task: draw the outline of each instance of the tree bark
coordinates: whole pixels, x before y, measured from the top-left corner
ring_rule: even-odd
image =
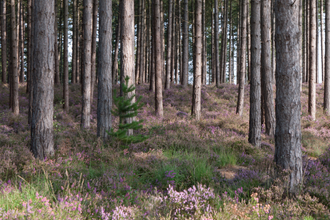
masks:
[[[58,20],[56,16],[57,14],[57,2],[59,1],[55,1],[55,19],[54,27],[55,35],[54,47],[55,65],[55,84],[58,85],[60,84],[60,73],[59,60],[58,58],[59,54],[57,36],[58,30],[57,32],[58,27],[56,26],[58,26],[57,22]]]
[[[161,26],[160,15],[160,0],[155,0],[154,3],[155,10],[154,14],[155,26],[154,31],[156,32],[154,33],[155,39],[155,62],[156,60],[155,67],[155,107],[156,115],[161,118],[163,117],[163,107],[162,86],[162,64],[163,66],[162,58],[161,43],[160,30]]]
[[[119,5],[118,20],[118,24],[116,30],[116,42],[114,55],[112,67],[112,75],[113,85],[117,84],[118,80],[118,61],[119,47],[120,39],[121,27],[120,23],[121,23],[120,17],[121,17],[120,7]]]
[[[187,87],[188,85],[188,66],[189,58],[188,43],[189,45],[188,39],[189,35],[188,34],[188,23],[189,19],[188,14],[188,0],[184,0],[184,5],[183,9],[184,9],[183,28],[183,44],[182,63],[182,80],[181,85],[182,83],[183,87]]]
[[[15,115],[19,115],[19,107],[18,86],[19,82],[18,73],[18,39],[16,25],[15,1],[16,0],[11,0],[11,28],[12,46],[11,50],[12,56],[12,69],[11,67],[12,73],[12,82],[13,94],[11,98],[12,98],[12,111]]]
[[[242,11],[241,18],[240,47],[239,70],[239,83],[238,100],[237,105],[236,114],[239,114],[241,116],[243,115],[244,103],[244,86],[245,82],[246,66],[246,30],[247,10],[247,0],[242,0],[242,5],[241,3]]]
[[[229,77],[229,84],[233,83],[232,82],[232,76],[233,72],[232,65],[233,61],[232,59],[233,47],[232,49],[233,44],[232,40],[233,32],[233,23],[232,18],[233,20],[232,13],[232,1],[230,1],[230,29],[229,46],[229,75],[228,73]]]
[[[99,55],[98,78],[98,94],[97,117],[97,136],[102,138],[105,141],[109,139],[107,132],[111,130],[111,120],[112,98],[112,76],[111,72],[112,52],[112,0],[100,0],[99,2],[100,10],[99,15],[100,13],[99,22],[100,22],[99,29],[100,36],[99,47]]]
[[[144,20],[145,20],[144,14],[145,10],[145,0],[141,0],[141,25],[140,42],[140,66],[137,68],[140,68],[139,73],[139,84],[143,84],[144,82],[144,71],[145,57],[145,53],[144,49],[145,45],[145,24]]]
[[[325,69],[324,64],[324,39],[323,18],[324,7],[323,6],[323,0],[321,0],[320,3],[320,13],[321,17],[320,21],[321,35],[321,70],[322,74],[321,77],[321,81],[324,82]]]
[[[172,56],[172,16],[173,12],[172,11],[173,4],[173,0],[169,0],[168,3],[168,17],[167,36],[167,52],[166,71],[166,78],[165,89],[170,89],[171,70],[172,64],[171,66]]]
[[[140,46],[141,40],[140,36],[141,38],[141,1],[138,1],[138,13],[139,15],[137,19],[137,33],[136,48],[136,52],[135,56],[136,62],[135,67],[136,65],[135,72],[135,82],[138,83],[139,81],[140,72],[139,74],[140,67],[139,69],[140,64],[140,60],[141,56],[140,57],[141,50],[140,52],[141,47]]]
[[[77,0],[73,0],[73,37],[72,44],[73,42],[72,49],[72,77],[71,82],[72,84],[76,84],[77,74]]]
[[[7,81],[7,36],[6,29],[7,25],[6,16],[7,11],[6,10],[6,0],[2,0],[2,15],[1,22],[2,20],[1,27],[1,46],[2,64],[2,82],[4,85]],[[30,2],[32,0],[29,0],[29,4]]]
[[[20,81],[21,83],[25,81],[24,78],[24,7],[23,0],[20,0],[21,4],[20,13],[20,35],[19,33],[20,41],[20,61],[21,59],[20,68]]]
[[[34,11],[32,7],[34,4],[34,0],[29,0],[28,4],[29,22],[29,26],[28,24],[29,30],[29,43],[28,47],[30,48],[29,52],[28,61],[28,67],[30,67],[28,78],[28,82],[29,100],[28,121],[28,125],[32,125],[33,102],[34,91],[33,74],[33,55],[34,43],[33,45],[34,37],[34,17],[33,13]]]
[[[261,36],[260,19],[260,0],[252,0],[251,3],[251,72],[250,85],[251,83],[250,92],[250,107],[249,130],[249,141],[253,146],[260,147],[261,141],[261,78],[260,74],[261,60],[261,52],[260,47],[261,43],[260,34]]]
[[[309,91],[308,106],[308,110],[310,117],[311,115],[312,120],[315,120],[316,110],[316,81],[315,83],[316,77],[316,67],[317,69],[316,56],[317,51],[316,46],[317,46],[316,33],[316,1],[310,1],[310,34],[309,32],[310,36],[309,35],[310,40],[309,61],[310,61],[309,68]]]
[[[299,187],[302,181],[302,164],[301,141],[301,127],[300,116],[301,112],[300,91],[300,83],[299,44],[300,32],[298,24],[299,16],[299,1],[294,2],[285,0],[275,0],[276,29],[276,52],[276,77],[276,122],[275,145],[275,161],[279,168],[290,171],[289,193],[293,194],[298,193]]]
[[[193,87],[192,108],[192,115],[196,120],[200,120],[201,116],[201,89],[202,83],[201,85],[202,69],[202,16],[202,0],[195,0],[195,46],[194,44],[195,50],[195,59],[194,80]]]
[[[216,82],[216,86],[219,87],[221,82],[220,81],[220,72],[219,55],[219,14],[218,7],[219,9],[218,0],[214,0],[214,9],[215,7],[214,22],[215,25],[214,30],[214,41],[215,48],[214,46],[215,52],[214,54],[215,58],[215,72]]]
[[[202,3],[202,46],[203,44],[202,49],[202,84],[205,85],[206,85],[206,75],[207,61],[206,38],[206,33],[205,16],[205,0],[203,0]]]
[[[324,90],[324,110],[325,114],[329,116],[330,114],[330,2],[328,1],[326,1],[326,11],[325,30],[325,74],[324,83],[325,81]]]
[[[83,61],[84,65],[83,72],[83,90],[82,105],[81,128],[86,129],[90,128],[90,122],[91,100],[91,65],[92,33],[92,22],[93,4],[93,0],[84,0],[83,22],[84,40]]]
[[[63,95],[64,103],[63,105],[64,111],[68,113],[69,111],[69,79],[68,60],[68,0],[64,0],[64,48],[63,73]]]
[[[53,85],[54,81],[54,47],[55,35],[54,26],[55,20],[54,1],[50,0],[45,0],[41,1],[35,1],[33,9],[34,22],[33,65],[33,81],[34,85],[33,98],[33,112],[31,128],[31,149],[35,157],[41,160],[54,155],[53,126],[53,115],[54,109],[53,105],[54,93],[54,89]]]
[[[92,39],[91,64],[91,105],[93,102],[94,94],[94,90],[96,79],[96,46],[97,28],[97,24],[98,6],[98,0],[93,0],[93,16]]]
[[[271,21],[270,0],[261,0],[261,40],[262,44],[261,59],[261,78],[262,94],[264,99],[263,106],[265,117],[265,122],[266,134],[273,137],[275,133],[275,120],[274,103],[272,81],[271,55],[270,57],[271,50],[271,38],[270,34],[271,28]]]

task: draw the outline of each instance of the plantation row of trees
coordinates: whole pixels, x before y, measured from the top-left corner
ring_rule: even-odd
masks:
[[[2,83],[9,82],[10,94],[10,107],[15,115],[19,114],[18,90],[20,82],[27,82],[27,91],[30,95],[29,120],[31,127],[31,149],[36,157],[41,159],[54,154],[53,129],[53,115],[54,85],[63,87],[63,109],[69,112],[69,81],[73,84],[80,83],[82,88],[81,129],[89,129],[91,106],[96,83],[98,92],[97,121],[97,134],[106,142],[109,138],[107,131],[111,131],[112,86],[119,82],[124,83],[124,77],[129,76],[128,86],[149,83],[151,92],[155,92],[155,114],[163,118],[163,89],[169,90],[173,84],[181,84],[184,88],[193,83],[191,115],[198,121],[201,117],[201,87],[209,83],[218,87],[223,83],[239,83],[237,106],[237,114],[243,115],[245,85],[250,82],[250,117],[249,142],[259,148],[261,140],[261,125],[265,124],[267,134],[276,138],[276,151],[275,160],[280,167],[291,170],[291,192],[295,191],[302,178],[301,130],[300,125],[300,90],[302,82],[309,82],[309,111],[311,118],[315,120],[316,104],[315,96],[316,82],[324,81],[324,112],[329,115],[330,103],[329,65],[330,59],[330,25],[329,21],[330,9],[328,2],[325,8],[326,15],[325,36],[323,38],[323,21],[324,9],[322,0],[300,0],[296,1],[278,0],[218,0],[210,1],[166,0],[117,1],[105,0],[2,0],[1,9],[1,31]],[[317,59],[322,61],[322,74],[317,74]],[[274,106],[273,85],[276,81],[276,116]],[[321,33],[321,54],[317,50],[318,33]],[[71,46],[72,55],[69,61],[69,41]],[[325,57],[323,50],[323,39],[325,39]],[[188,74],[190,65],[194,74]],[[133,91],[128,96],[135,96]]]

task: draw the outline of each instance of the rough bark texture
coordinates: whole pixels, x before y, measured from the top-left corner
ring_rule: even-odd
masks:
[[[223,20],[222,34],[221,49],[221,53],[220,70],[220,74],[221,83],[225,83],[226,81],[226,70],[227,52],[227,26],[228,0],[226,0],[224,1]]]
[[[140,41],[140,65],[136,68],[139,68],[139,84],[143,84],[144,82],[144,73],[145,55],[145,50],[144,52],[145,44],[145,20],[144,16],[145,8],[145,0],[142,0],[141,5],[141,24]]]
[[[64,103],[63,105],[64,111],[68,113],[69,111],[69,79],[68,60],[68,0],[64,0],[64,48],[63,75],[63,95]]]
[[[100,10],[99,8],[100,18],[99,19],[100,23],[99,48],[98,75],[98,94],[97,117],[97,136],[102,138],[105,142],[108,138],[107,131],[111,131],[111,119],[112,97],[112,76],[111,72],[112,52],[112,0],[100,0],[99,2]]]
[[[12,63],[11,67],[12,73],[12,87],[13,91],[12,96],[12,111],[15,115],[19,115],[19,107],[18,86],[19,82],[18,73],[18,40],[16,24],[15,2],[15,0],[11,0],[11,35],[12,43],[11,47],[12,59]]]
[[[121,22],[120,17],[121,17],[120,13],[121,13],[119,9],[118,19],[118,23],[116,33],[116,43],[114,55],[112,67],[112,75],[113,85],[117,84],[118,80],[118,63],[119,45],[120,41],[121,25],[120,26]]]
[[[2,20],[1,27],[1,46],[2,64],[2,83],[4,83],[4,85],[7,81],[7,41],[6,24],[7,26],[6,16],[3,16],[7,14],[6,9],[6,0],[2,0],[2,11],[1,22]],[[31,2],[31,0],[29,0],[29,5]]]
[[[184,9],[183,27],[183,31],[182,29],[183,35],[183,44],[182,63],[182,79],[181,84],[184,86],[182,87],[187,87],[188,85],[188,65],[189,59],[188,44],[188,36],[189,38],[188,31],[188,18],[189,20],[188,13],[188,0],[184,0],[184,4],[183,11]]]
[[[29,29],[29,43],[30,53],[28,59],[28,65],[30,66],[30,70],[28,74],[29,74],[28,79],[28,83],[29,101],[28,120],[29,125],[33,124],[32,123],[33,103],[33,92],[34,88],[33,79],[33,50],[34,46],[33,42],[34,36],[34,17],[33,13],[34,11],[32,7],[33,3],[34,5],[34,0],[30,0],[28,5],[29,9],[28,8],[30,14],[29,19],[29,24],[30,22]]]
[[[265,122],[266,134],[271,135],[269,136],[274,136],[275,130],[275,120],[274,103],[272,81],[271,56],[270,57],[271,50],[271,35],[270,37],[271,23],[270,0],[261,0],[261,40],[262,44],[261,59],[261,78],[262,94],[264,99],[263,106],[265,118]]]
[[[206,71],[207,65],[207,59],[206,42],[206,34],[205,17],[205,0],[203,0],[202,3],[202,46],[203,44],[202,49],[202,84],[205,85],[206,85],[206,75],[207,69]]]
[[[33,80],[34,84],[33,99],[33,112],[31,128],[31,149],[35,157],[41,160],[45,159],[47,157],[54,155],[53,126],[53,115],[54,109],[53,107],[54,91],[53,85],[54,81],[54,45],[55,37],[54,24],[55,20],[54,1],[50,0],[44,0],[42,1],[35,1],[33,9],[34,22],[33,65]]]
[[[21,60],[20,67],[20,81],[21,83],[24,82],[24,7],[23,0],[20,0],[21,4],[20,13],[20,35],[19,33],[20,41],[20,62]]]
[[[154,37],[155,35],[155,69],[155,107],[156,115],[161,118],[163,117],[163,107],[162,86],[162,67],[163,63],[162,60],[162,56],[161,43],[162,45],[160,34],[161,23],[160,18],[160,0],[156,0],[154,1],[155,7],[155,11],[154,15],[155,25],[154,31],[155,29]]]
[[[58,30],[57,32],[58,26],[57,17],[55,17],[54,29],[55,33],[55,38],[54,45],[55,67],[55,84],[58,85],[60,84],[60,73],[59,68],[60,70],[59,63],[59,58],[58,60],[59,52],[58,47],[57,36]],[[57,15],[57,1],[55,1],[55,15]]]
[[[81,127],[82,129],[86,129],[90,128],[90,121],[91,99],[91,58],[92,36],[92,18],[93,0],[84,0],[83,23],[84,38],[83,61],[82,61],[84,64],[82,69],[83,73],[83,89],[82,106]]]
[[[309,62],[309,89],[308,110],[310,117],[311,115],[312,120],[315,120],[316,110],[316,75],[317,71],[316,70],[317,66],[316,57],[317,50],[316,45],[317,42],[316,37],[316,1],[310,1],[310,30],[309,35],[310,33],[309,39],[310,37]]]
[[[201,89],[202,83],[201,85],[202,69],[202,49],[203,51],[202,42],[202,0],[196,0],[195,3],[195,46],[194,44],[195,50],[195,59],[194,80],[193,87],[192,108],[192,116],[194,116],[196,120],[200,120],[201,116]]]
[[[251,3],[251,77],[250,81],[251,85],[250,90],[250,109],[249,132],[249,143],[257,147],[260,147],[261,139],[261,78],[260,74],[261,56],[261,48],[260,50],[261,43],[260,34],[261,36],[260,19],[260,0],[252,0]]]
[[[329,115],[330,115],[330,2],[328,1],[326,1],[326,7],[325,5],[326,11],[325,30],[325,75],[324,82],[325,80],[324,91],[324,109],[326,114]]]
[[[172,16],[173,0],[169,0],[168,5],[168,16],[167,35],[167,53],[166,70],[166,74],[165,89],[170,89],[170,80],[171,74],[170,76],[171,71],[172,47]]]
[[[93,18],[92,37],[92,52],[91,57],[92,55],[91,62],[91,105],[93,102],[94,94],[94,90],[96,79],[96,46],[97,28],[97,23],[98,5],[98,0],[93,0]]]
[[[135,73],[134,50],[134,2],[127,0],[122,0],[121,17],[121,47],[122,45],[121,52],[121,72],[123,79],[127,76],[130,78],[128,82],[128,86],[135,85]],[[124,123],[131,123],[133,120],[133,118],[127,118]],[[132,135],[134,131],[130,129],[128,132],[128,135]],[[135,95],[135,91],[128,94],[129,97]],[[135,102],[135,98],[133,98],[132,102]]]
[[[239,79],[238,84],[239,82],[238,100],[236,113],[240,115],[241,116],[243,115],[244,103],[244,86],[245,82],[246,66],[246,30],[247,10],[247,0],[242,0],[242,5],[241,3],[242,11],[240,18],[241,16],[240,40],[240,44],[239,71],[238,69],[239,75]]]
[[[77,73],[77,37],[77,4],[77,0],[73,0],[73,38],[72,43],[73,41],[72,50],[72,76],[71,83],[74,84],[76,83]]]
[[[299,44],[300,32],[298,24],[299,16],[299,1],[275,0],[276,29],[276,89],[276,121],[275,144],[275,161],[280,169],[290,170],[289,192],[293,194],[297,192],[302,179],[302,164],[301,141],[301,127],[300,116],[301,112],[300,91],[300,73],[299,52],[300,48]]]
[[[214,60],[215,64],[215,70],[216,84],[217,88],[220,84],[220,72],[219,55],[219,19],[218,0],[214,0],[214,9],[215,7],[214,22],[215,25],[214,30],[214,43],[215,47],[214,48],[215,50],[214,54],[215,58]]]

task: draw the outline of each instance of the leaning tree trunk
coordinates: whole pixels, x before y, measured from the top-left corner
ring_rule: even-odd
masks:
[[[316,76],[317,71],[316,70],[317,66],[316,59],[317,47],[316,49],[317,44],[316,35],[316,1],[310,1],[310,30],[309,35],[310,33],[309,39],[310,37],[309,63],[309,89],[308,110],[310,117],[311,115],[312,120],[315,120],[316,110]]]
[[[7,24],[6,20],[6,16],[5,16],[7,12],[6,11],[6,0],[3,0],[2,3],[2,15],[1,22],[2,20],[1,27],[1,46],[2,64],[2,82],[4,85],[7,81],[7,37],[6,28]],[[29,0],[29,5],[31,2],[31,0]]]
[[[324,88],[324,110],[326,114],[326,115],[330,115],[330,2],[328,1],[326,1],[326,7],[325,34],[325,75],[324,79],[325,83]]]
[[[53,105],[54,93],[54,89],[53,85],[54,81],[54,50],[55,32],[54,27],[55,19],[54,0],[44,0],[40,1],[35,1],[33,9],[34,22],[33,57],[33,81],[34,85],[33,98],[33,112],[31,128],[31,149],[35,157],[43,161],[47,157],[54,155],[53,124],[53,117],[54,109]]]
[[[68,0],[64,0],[64,49],[63,76],[63,92],[64,106],[63,104],[64,111],[68,113],[69,111],[69,79],[68,60]]]
[[[253,146],[260,147],[261,141],[261,78],[260,74],[261,56],[261,51],[260,49],[261,41],[260,37],[261,33],[260,26],[260,0],[252,0],[251,3],[251,72],[250,85],[251,83],[250,92],[250,106],[249,129],[249,141]]]
[[[189,58],[188,43],[189,45],[188,39],[189,35],[188,34],[188,18],[189,20],[188,13],[188,0],[184,0],[184,5],[183,9],[184,9],[183,28],[182,33],[183,31],[183,44],[182,63],[182,78],[181,85],[182,83],[183,87],[187,87],[188,85],[188,66]]]
[[[19,82],[18,73],[18,39],[16,25],[15,0],[11,0],[11,28],[12,46],[11,50],[12,56],[12,63],[11,67],[12,73],[12,86],[13,90],[12,97],[12,111],[15,115],[19,115],[19,107],[18,86]]]
[[[241,18],[240,47],[239,68],[239,86],[238,97],[236,114],[238,114],[241,116],[243,115],[244,103],[244,86],[245,82],[246,66],[246,30],[247,10],[247,0],[242,0],[242,5],[241,3],[242,11]]]
[[[271,55],[270,57],[271,50],[271,37],[270,35],[271,23],[270,0],[261,0],[261,40],[262,44],[261,59],[261,84],[263,97],[264,101],[263,106],[265,116],[265,120],[266,134],[270,136],[274,136],[275,130],[275,122],[274,103],[272,81]]]
[[[300,89],[300,70],[299,53],[300,47],[299,43],[300,39],[300,32],[298,24],[299,20],[299,1],[294,2],[286,0],[275,0],[276,29],[276,60],[276,121],[275,144],[275,161],[279,168],[284,169],[290,172],[289,189],[289,193],[293,194],[298,193],[302,182],[302,164],[301,141],[301,124],[300,120],[301,114]]]
[[[195,0],[195,37],[195,46],[194,44],[195,50],[195,58],[194,79],[193,87],[192,106],[192,116],[194,116],[196,120],[200,120],[201,116],[201,91],[202,83],[201,85],[202,69],[202,16],[202,0]]]
[[[161,26],[160,11],[160,2],[159,0],[155,0],[154,3],[155,10],[154,15],[155,25],[154,29],[155,43],[155,91],[155,107],[156,115],[160,117],[161,119],[163,116],[163,107],[162,88],[162,64],[163,66],[162,57],[162,53],[161,46],[162,42],[161,41],[160,30]]]
[[[111,120],[112,98],[112,76],[111,72],[112,52],[112,0],[100,0],[99,2],[100,10],[100,16],[99,20],[100,24],[99,28],[100,32],[99,39],[99,48],[98,85],[98,94],[97,117],[97,136],[102,138],[105,142],[109,137],[107,131],[111,131]]]
[[[98,0],[93,0],[93,20],[92,35],[92,39],[91,64],[91,104],[93,103],[94,93],[94,88],[96,80],[96,46],[97,28],[97,23],[98,5]]]
[[[91,100],[91,60],[92,38],[92,26],[93,0],[84,0],[83,22],[84,40],[83,58],[82,62],[84,63],[84,68],[82,69],[83,73],[83,79],[82,77],[83,85],[82,109],[81,124],[81,128],[86,129],[90,128],[90,122]]]
[[[135,85],[135,73],[134,50],[134,2],[127,0],[122,0],[121,17],[121,73],[123,78],[129,77],[128,86]],[[132,118],[126,118],[124,123],[132,123],[134,119]],[[128,94],[128,97],[131,97],[135,95],[135,91],[133,91]],[[133,130],[131,129],[128,131],[128,135],[133,135]],[[133,98],[132,102],[135,103],[135,98]],[[123,81],[119,82],[123,84]]]

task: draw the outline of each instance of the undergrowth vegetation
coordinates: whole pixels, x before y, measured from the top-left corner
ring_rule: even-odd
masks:
[[[35,160],[29,149],[30,143],[30,133],[27,121],[28,101],[24,84],[20,88],[20,116],[14,117],[8,107],[8,88],[1,84],[0,89],[0,219],[239,219],[305,219],[330,219],[330,118],[323,115],[321,108],[323,87],[317,86],[317,99],[318,109],[316,121],[311,121],[307,113],[307,87],[303,85],[302,98],[302,140],[304,180],[300,194],[295,198],[287,197],[288,172],[274,175],[274,139],[262,133],[262,145],[259,150],[248,144],[249,86],[246,87],[244,117],[238,117],[235,113],[238,86],[232,85],[223,85],[219,87],[202,87],[202,119],[198,123],[190,117],[191,95],[191,87],[174,86],[171,90],[164,91],[164,119],[161,120],[154,115],[154,96],[145,85],[136,87],[137,96],[142,96],[143,107],[136,118],[143,121],[143,128],[136,132],[140,135],[147,135],[148,139],[140,143],[133,143],[124,148],[115,139],[104,145],[96,135],[96,111],[97,91],[92,105],[91,116],[92,128],[87,131],[80,131],[81,96],[79,85],[70,85],[70,110],[67,115],[61,108],[62,90],[59,86],[55,88],[54,132],[56,147],[56,155],[43,161]],[[118,128],[119,118],[113,117],[114,129]]]

